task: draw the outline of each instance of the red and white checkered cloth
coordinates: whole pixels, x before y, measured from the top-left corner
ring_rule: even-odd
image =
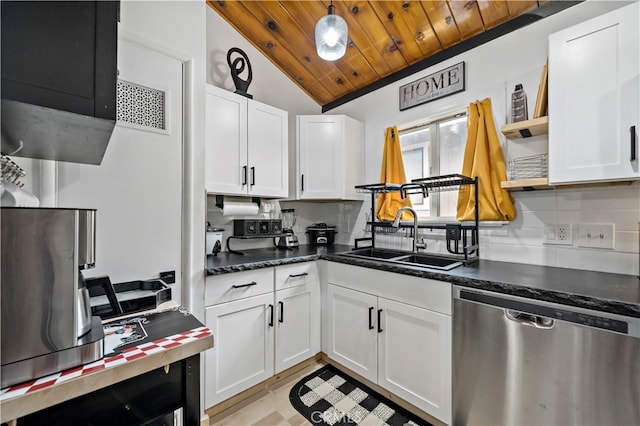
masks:
[[[177,346],[196,341],[200,339],[211,335],[211,331],[206,327],[201,327],[126,349],[114,356],[106,357],[91,363],[76,367],[35,380],[26,382],[5,388],[0,391],[0,401],[4,401],[9,399],[55,385],[80,376],[89,374],[97,371],[111,368],[149,355],[167,350]]]

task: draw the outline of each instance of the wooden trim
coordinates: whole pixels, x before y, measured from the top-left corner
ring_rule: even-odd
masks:
[[[571,184],[563,184],[549,185],[548,178],[533,178],[529,179],[506,181],[501,182],[501,187],[509,191],[525,191],[538,190],[561,189],[583,189],[614,186],[627,186],[639,181],[637,180],[611,181],[603,182],[590,182]]]
[[[308,367],[321,362],[321,352],[314,356],[291,367],[231,397],[224,401],[205,410],[205,412],[214,423],[217,419],[225,417],[234,412],[242,408],[255,399],[263,395],[268,389],[296,373]]]
[[[210,419],[208,415],[204,414],[201,416],[200,425],[201,426],[209,426],[210,424]]]
[[[321,362],[325,364],[330,364],[379,393],[393,402],[422,418],[435,426],[446,426],[446,424],[401,398],[382,387],[361,376],[343,365],[328,357],[325,353],[321,353]]]

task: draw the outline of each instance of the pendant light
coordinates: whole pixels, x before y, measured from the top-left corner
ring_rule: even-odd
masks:
[[[328,14],[320,19],[315,26],[315,39],[318,57],[328,61],[333,61],[338,59],[345,55],[348,38],[348,30],[346,22],[342,17],[334,14],[335,7],[331,2],[328,8]]]

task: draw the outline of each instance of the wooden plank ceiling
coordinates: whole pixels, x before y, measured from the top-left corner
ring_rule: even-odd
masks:
[[[560,0],[441,0],[437,1],[381,0],[366,1],[356,0],[334,1],[335,12],[346,20],[349,33],[349,45],[344,57],[332,63],[318,57],[315,50],[314,33],[316,21],[327,14],[329,1],[308,0],[250,1],[228,0],[207,0],[208,5],[220,15],[325,110],[329,109],[374,89],[406,76],[407,72],[433,65],[429,58],[436,58],[441,61],[462,51],[461,46],[465,45],[469,48],[508,32],[577,3]]]

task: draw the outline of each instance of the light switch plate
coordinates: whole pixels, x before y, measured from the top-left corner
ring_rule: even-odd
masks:
[[[578,224],[577,237],[577,245],[580,247],[584,247],[608,249],[614,249],[615,245],[615,224],[599,224],[587,223],[585,224]]]

